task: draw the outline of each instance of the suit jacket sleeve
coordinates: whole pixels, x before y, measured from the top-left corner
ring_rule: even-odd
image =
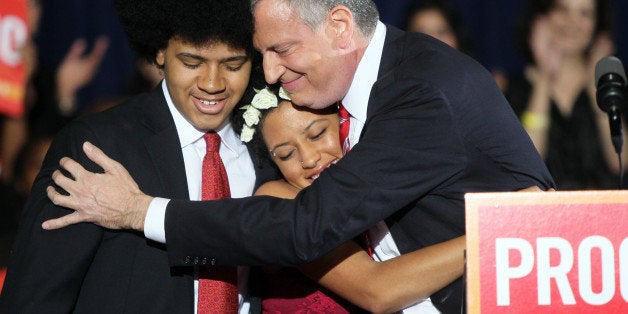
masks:
[[[46,231],[41,228],[41,223],[46,220],[59,217],[71,213],[67,209],[56,206],[50,202],[46,195],[46,187],[53,184],[51,176],[53,171],[59,168],[58,164],[61,157],[68,156],[78,161],[92,171],[98,170],[93,163],[88,161],[81,148],[84,140],[96,141],[85,125],[75,122],[61,131],[52,143],[22,214],[19,230],[11,253],[11,257],[2,297],[0,312],[20,313],[71,312],[79,295],[82,282],[103,237],[103,231],[100,227],[90,224],[79,224],[58,230]]]

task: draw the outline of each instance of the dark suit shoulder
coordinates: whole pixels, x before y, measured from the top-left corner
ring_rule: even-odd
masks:
[[[109,128],[113,125],[135,124],[148,118],[152,118],[169,110],[164,97],[160,90],[149,93],[145,93],[137,95],[125,101],[120,104],[101,112],[87,114],[79,117],[75,121],[81,123],[92,124],[98,128]]]
[[[470,57],[426,35],[413,33],[407,33],[392,29],[390,42],[387,40],[382,58],[397,59],[398,66],[389,61],[388,75],[380,76],[374,87],[373,94],[377,92],[380,98],[389,99],[393,108],[416,106],[417,109],[430,104],[440,113],[430,120],[435,124],[450,124],[458,143],[462,144],[468,164],[466,168],[469,176],[473,173],[489,173],[487,169],[498,170],[489,165],[500,165],[504,179],[501,183],[495,178],[492,183],[477,176],[477,181],[463,188],[467,191],[482,191],[518,189],[535,184],[546,187],[553,187],[553,181],[542,161],[509,104],[490,73],[481,65]],[[368,108],[380,106],[381,101],[370,104]]]
[[[81,116],[67,124],[59,133],[55,140],[70,138],[76,139],[75,143],[83,138],[88,139],[100,147],[104,146],[113,149],[120,149],[134,147],[157,135],[165,136],[179,144],[173,119],[161,90],[146,94],[141,94],[105,111]]]
[[[431,37],[421,33],[405,32],[389,26],[387,33],[380,69],[379,78],[387,76],[393,76],[395,80],[410,80],[416,82],[425,82],[439,88],[445,88],[453,85],[458,88],[462,88],[461,84],[471,76],[483,84],[494,84],[491,74],[478,62],[469,56]]]
[[[12,312],[46,312],[53,308],[57,312],[89,313],[95,311],[111,313],[135,312],[164,313],[191,313],[193,309],[193,281],[188,269],[174,269],[169,266],[163,245],[147,241],[141,233],[105,230],[92,224],[79,224],[54,231],[43,231],[40,226],[42,221],[67,214],[69,210],[53,205],[44,193],[51,182],[51,173],[59,168],[59,158],[66,156],[71,157],[90,171],[102,171],[99,167],[85,156],[81,148],[83,141],[91,141],[125,167],[143,191],[153,195],[177,198],[187,198],[187,186],[179,142],[171,115],[160,90],[152,93],[140,95],[106,111],[79,117],[69,124],[56,136],[50,148],[34,185],[33,192],[25,208],[11,260],[5,294],[10,294],[6,301]],[[35,274],[47,273],[45,280]],[[41,261],[57,261],[53,263],[41,263]]]

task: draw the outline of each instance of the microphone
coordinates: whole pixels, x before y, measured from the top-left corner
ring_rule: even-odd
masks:
[[[612,142],[617,153],[620,154],[622,150],[623,141],[621,115],[626,106],[626,74],[622,63],[617,57],[611,56],[607,56],[598,61],[595,68],[595,78],[597,85],[596,99],[598,107],[609,115],[609,122]]]

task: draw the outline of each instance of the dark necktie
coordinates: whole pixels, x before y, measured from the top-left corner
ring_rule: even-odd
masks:
[[[197,310],[199,314],[210,313],[237,313],[238,309],[237,267],[229,267],[213,266],[211,267],[199,267],[198,302],[198,306]],[[220,142],[221,144],[220,136],[214,132],[209,132],[204,135],[206,143],[206,154],[203,160],[202,173],[202,200],[213,200],[230,197],[230,191],[227,174],[219,154]]]

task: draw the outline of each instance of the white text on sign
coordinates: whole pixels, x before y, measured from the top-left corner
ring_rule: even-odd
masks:
[[[628,303],[628,237],[622,241],[617,249],[619,263],[618,269],[614,268],[616,251],[611,241],[603,236],[594,235],[583,239],[578,245],[574,261],[574,249],[569,241],[559,237],[541,237],[536,239],[536,251],[529,241],[519,238],[495,238],[495,255],[497,306],[510,306],[510,287],[516,279],[525,277],[531,274],[536,262],[538,301],[538,305],[548,305],[552,303],[550,289],[552,280],[556,284],[563,304],[568,305],[576,304],[574,293],[575,284],[570,283],[567,276],[572,270],[576,263],[578,275],[577,290],[583,301],[592,305],[602,305],[607,303],[616,295],[616,273],[619,273],[619,285],[622,298]],[[594,291],[593,285],[592,256],[594,250],[598,250],[600,258],[600,273],[602,285],[600,291]],[[521,262],[517,265],[511,265],[511,254],[516,251],[521,258]],[[553,249],[558,252],[559,262],[554,264],[550,263],[550,253]]]

